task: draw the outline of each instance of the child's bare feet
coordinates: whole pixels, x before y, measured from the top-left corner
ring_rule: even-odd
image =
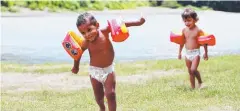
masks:
[[[199,89],[202,89],[206,87],[203,83],[199,83],[198,86]]]

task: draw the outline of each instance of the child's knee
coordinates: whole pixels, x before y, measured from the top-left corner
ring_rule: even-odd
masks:
[[[190,70],[191,74],[196,74],[197,73],[197,69],[192,69]]]
[[[107,94],[106,95],[107,99],[115,99],[116,94],[115,91],[109,91],[105,93]]]
[[[104,101],[104,96],[100,97],[95,97],[95,99],[97,102],[101,102]]]

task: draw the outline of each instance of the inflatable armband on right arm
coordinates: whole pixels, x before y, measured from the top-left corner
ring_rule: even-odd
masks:
[[[170,34],[170,41],[177,44],[182,45],[184,44],[184,36],[183,38],[182,34],[179,34],[172,32]]]
[[[112,20],[108,20],[108,25],[111,31],[112,40],[115,42],[122,42],[126,40],[129,36],[129,33],[127,28],[125,24],[125,22],[124,24],[121,20],[113,19]]]
[[[80,58],[83,53],[83,51],[81,47],[84,39],[83,38],[78,36],[75,32],[71,31],[69,31],[64,39],[62,43],[62,45],[69,55],[75,60],[81,59]]]

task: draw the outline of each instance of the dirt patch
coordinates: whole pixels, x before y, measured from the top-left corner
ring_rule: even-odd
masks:
[[[82,76],[76,75],[69,73],[48,74],[40,75],[42,74],[22,73],[1,73],[1,90],[5,92],[26,91],[49,90],[58,90],[62,91],[77,90],[84,88],[90,88],[91,86],[89,76]],[[148,80],[150,80],[154,78],[158,78],[164,76],[180,74],[184,71],[169,70],[171,71],[156,71],[150,74],[139,74],[127,76],[117,76],[117,81],[118,83],[122,83],[139,84],[144,83]]]

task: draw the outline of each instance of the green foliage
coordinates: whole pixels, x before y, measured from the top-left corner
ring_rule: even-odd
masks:
[[[136,5],[139,7],[146,6],[150,6],[150,2],[144,1],[139,1],[141,2],[137,1],[136,0]]]
[[[14,6],[14,2],[12,1],[8,1],[8,7],[10,7]]]
[[[3,1],[2,0],[1,5],[6,7],[9,8],[15,6],[20,7],[24,7],[28,8],[32,10],[43,10],[47,8],[50,11],[54,12],[64,10],[76,11],[83,10],[104,10],[104,8],[115,9],[125,9],[134,8],[142,6],[147,6],[150,4],[146,1],[124,1],[104,1],[96,0],[92,1],[88,0],[89,1],[14,1],[16,2],[10,1]],[[9,9],[3,8],[3,11],[9,11]]]
[[[150,6],[155,6],[153,7],[157,6],[157,1],[151,1],[149,2]]]
[[[120,3],[115,1],[111,1],[107,3],[106,6],[108,9],[123,9],[122,5],[120,5]]]
[[[3,12],[4,11],[14,11],[15,9],[16,8],[10,9],[12,7],[25,7],[34,10],[43,10],[47,8],[51,11],[56,11],[67,10],[71,11],[88,10],[103,10],[104,8],[113,9],[113,10],[118,9],[118,10],[125,9],[132,9],[137,7],[148,6],[161,6],[171,8],[181,8],[189,5],[194,6],[194,8],[202,10],[206,10],[210,9],[226,11],[240,12],[240,6],[239,8],[240,2],[238,1],[190,1],[170,0],[165,0],[161,1],[153,0],[146,1],[118,0],[111,1],[93,0],[88,0],[82,1],[84,0],[76,1],[68,1],[70,0],[64,1],[65,0],[59,1],[13,1],[3,0],[5,1],[1,1],[1,6],[7,7],[7,9],[5,8],[1,8]]]
[[[79,1],[80,7],[85,7],[83,8],[89,7],[89,5],[88,1]]]
[[[7,10],[10,12],[15,12],[13,13],[19,12],[19,8],[15,7],[11,7]]]
[[[163,1],[161,6],[166,7],[172,8],[176,8],[183,7],[181,5],[176,2],[178,1],[170,1],[166,0],[164,1]]]
[[[15,12],[13,13],[19,12],[19,8],[15,7],[9,7],[1,6],[1,12],[9,12],[7,11],[11,12]]]
[[[1,6],[1,12],[7,12],[8,10],[8,8],[4,6]]]
[[[92,4],[92,9],[95,10],[103,10],[105,7],[105,3],[103,2],[97,1]]]
[[[28,6],[31,10],[35,10],[39,8],[37,6],[39,5],[35,2],[31,2]]]
[[[17,6],[22,7],[27,7],[27,2],[21,1],[16,1],[13,3]]]
[[[109,9],[114,9],[112,10],[119,9],[130,9],[138,7],[137,6],[137,2],[129,1],[131,2],[123,2],[113,1],[109,1],[111,2],[107,2],[106,7]],[[142,4],[141,4],[139,5],[144,5]]]

